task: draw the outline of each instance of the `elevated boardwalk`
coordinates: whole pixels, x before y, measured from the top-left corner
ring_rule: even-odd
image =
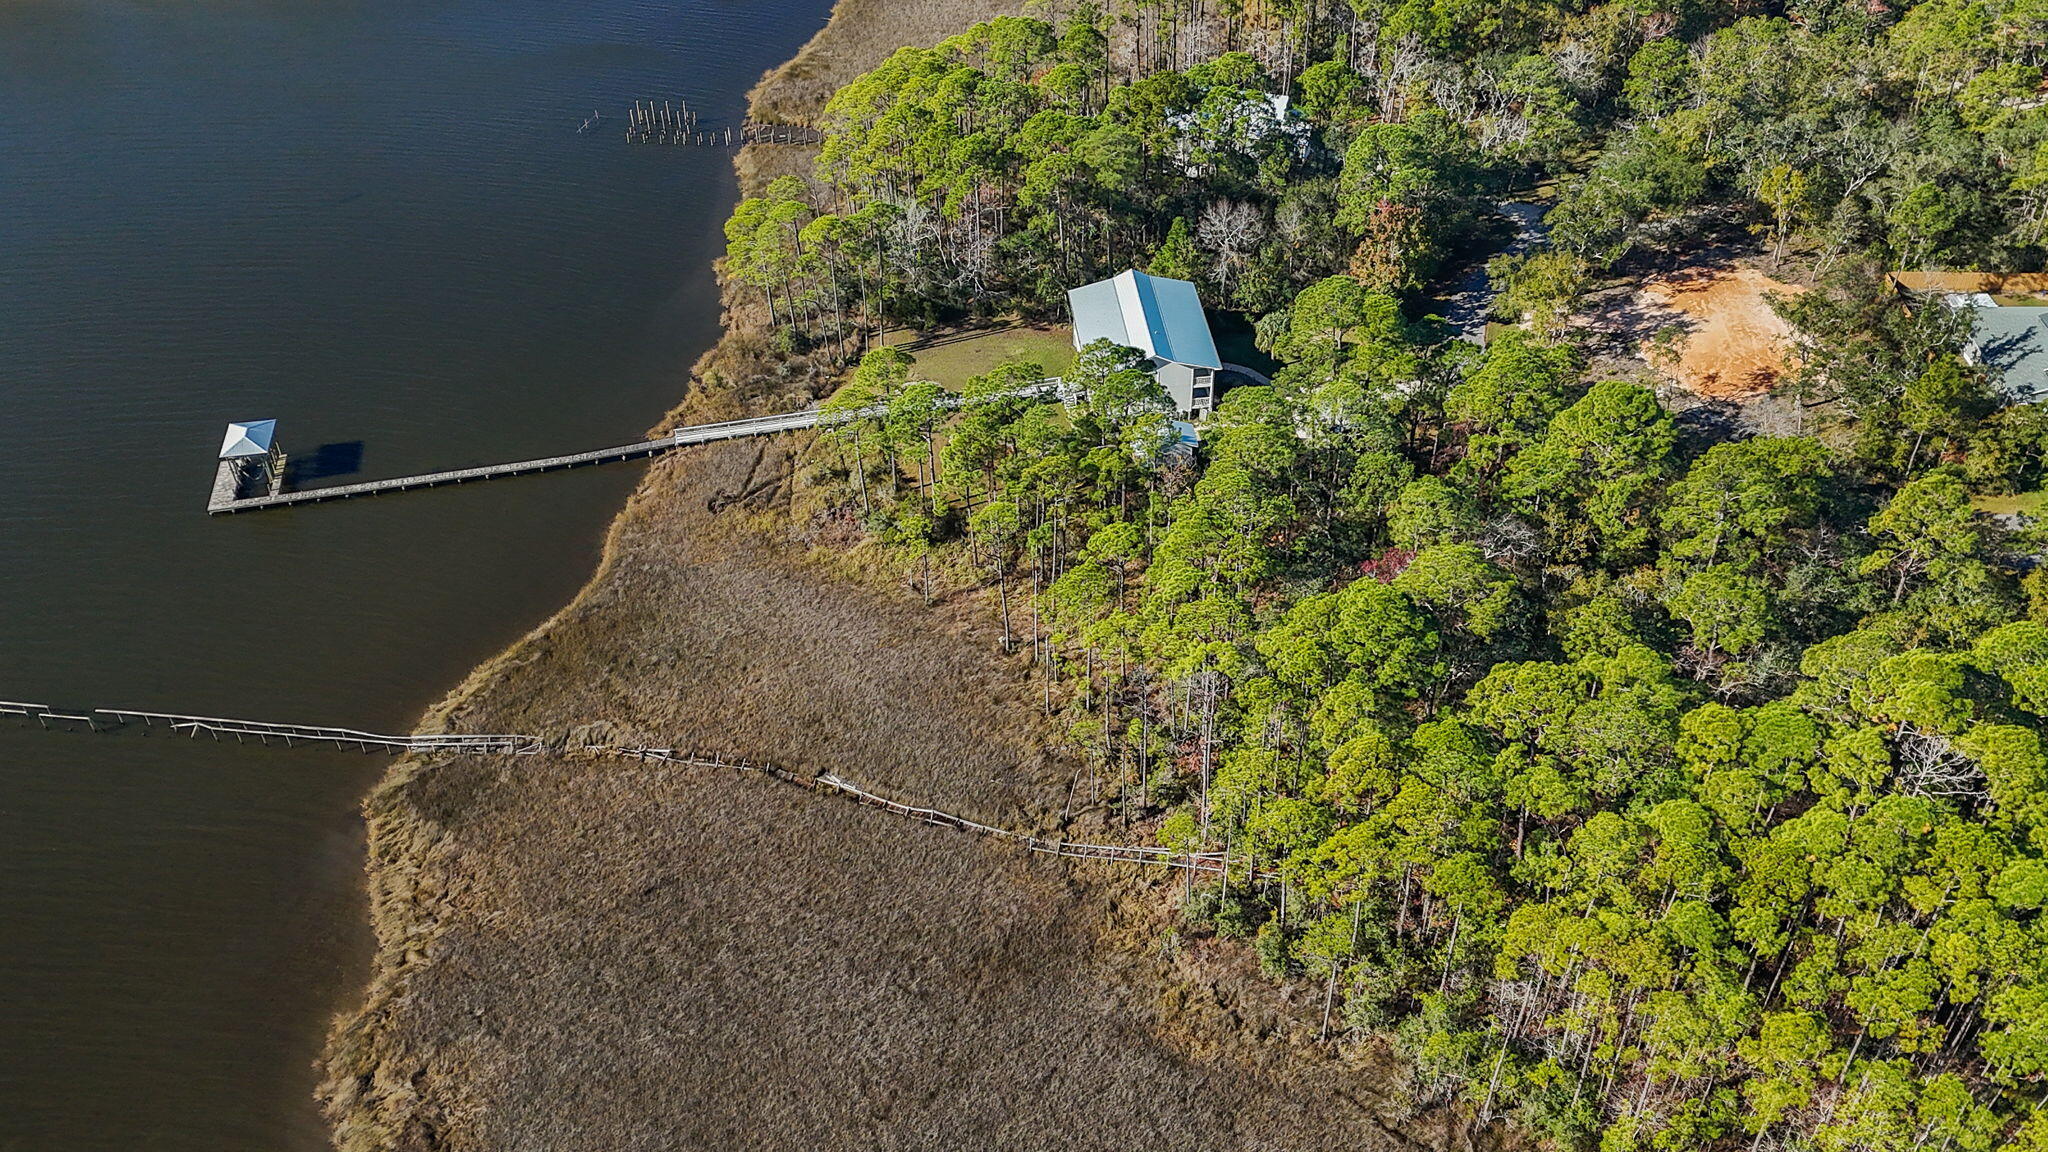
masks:
[[[59,711],[43,704],[0,700],[0,715],[33,720],[44,729],[74,730],[78,724],[95,733],[109,733],[136,726],[146,731],[162,729],[194,739],[204,735],[218,742],[229,737],[240,743],[254,741],[268,746],[274,739],[289,748],[302,744],[320,744],[396,754],[411,752],[486,755],[533,755],[547,749],[538,737],[512,734],[471,734],[451,733],[391,735],[333,726],[286,723],[116,708],[94,708],[76,712]]]
[[[817,409],[680,428],[662,438],[558,456],[248,497],[238,496],[239,475],[234,461],[221,461],[206,509],[211,514],[235,513],[397,492],[651,457],[678,447],[730,439],[771,434],[814,427],[821,417]]]

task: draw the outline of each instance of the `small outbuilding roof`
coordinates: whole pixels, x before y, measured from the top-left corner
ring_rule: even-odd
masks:
[[[227,427],[219,459],[236,459],[267,455],[272,449],[276,423],[275,419],[255,421],[230,423]]]
[[[1889,273],[1893,282],[1907,291],[1931,293],[1977,293],[2012,296],[2048,294],[2048,274],[1973,271],[1955,272],[1900,272]]]
[[[1153,276],[1132,269],[1109,279],[1073,289],[1068,293],[1076,347],[1084,347],[1098,338],[1133,347],[1157,359],[1203,368],[1220,369],[1221,361],[1194,285],[1190,282]]]
[[[2011,402],[2026,403],[2048,400],[2048,307],[2026,306],[1998,306],[1979,294],[1951,296],[1950,305],[1971,311],[1974,326],[1964,357],[1996,373],[2001,379],[2002,391]]]

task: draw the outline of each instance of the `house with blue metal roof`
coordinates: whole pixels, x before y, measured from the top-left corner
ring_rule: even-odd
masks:
[[[1153,276],[1132,269],[1106,280],[1073,289],[1068,293],[1075,347],[1080,350],[1099,338],[1136,349],[1147,357],[1149,367],[1183,414],[1200,414],[1214,409],[1215,377],[1222,364],[1194,284],[1190,282]]]

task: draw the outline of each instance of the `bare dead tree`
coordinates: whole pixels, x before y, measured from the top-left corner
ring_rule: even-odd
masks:
[[[1959,798],[1981,803],[1989,798],[1988,783],[1981,767],[1952,744],[1947,736],[1938,732],[1924,731],[1909,723],[1900,727],[1893,740],[1898,759],[1897,770],[1898,787],[1907,794],[1928,797]]]
[[[1216,253],[1215,278],[1226,289],[1234,283],[1268,232],[1264,211],[1257,205],[1249,202],[1225,199],[1214,201],[1206,206],[1197,224],[1196,236],[1203,246]]]
[[[1518,517],[1502,515],[1488,521],[1482,528],[1478,542],[1482,550],[1491,561],[1513,565],[1536,554],[1540,548],[1540,539],[1534,527]]]

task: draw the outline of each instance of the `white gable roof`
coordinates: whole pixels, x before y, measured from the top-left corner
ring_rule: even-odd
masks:
[[[266,455],[270,452],[274,438],[276,420],[261,420],[257,421],[232,423],[228,425],[220,454],[220,459],[235,459]]]
[[[1077,348],[1100,338],[1138,349],[1151,358],[1203,368],[1220,369],[1221,362],[1194,285],[1190,282],[1154,276],[1134,270],[1068,292]]]

